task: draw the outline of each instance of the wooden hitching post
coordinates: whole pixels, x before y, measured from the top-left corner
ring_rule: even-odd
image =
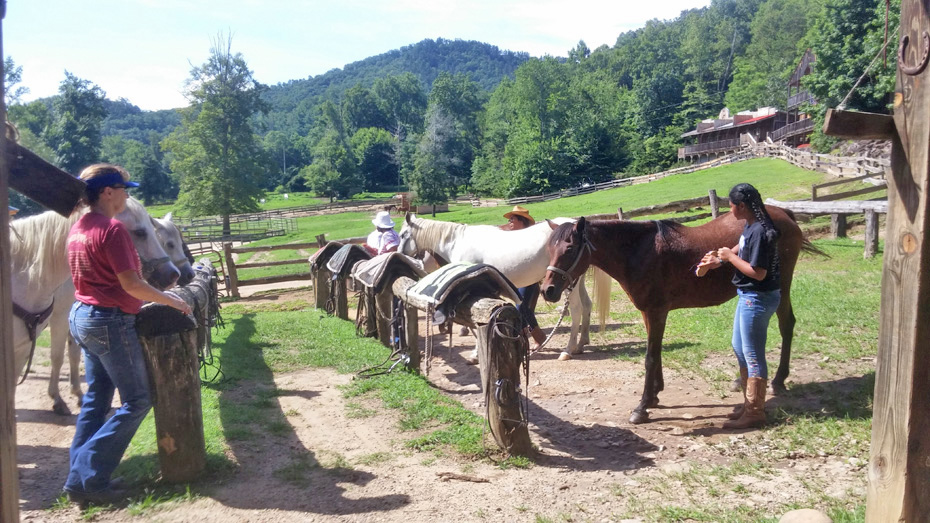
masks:
[[[0,265],[0,395],[0,465],[0,523],[13,523],[19,521],[19,489],[16,450],[15,404],[14,399],[16,380],[14,374],[14,360],[12,332],[11,271],[10,263],[11,251],[9,239],[8,187],[9,167],[9,159],[5,133],[0,129],[0,260],[4,260]],[[0,81],[0,122],[4,122],[6,114],[3,95],[3,83]],[[0,8],[0,21],[5,14],[5,3]],[[0,55],[2,55],[2,26],[0,26]],[[0,64],[0,74],[4,71]]]
[[[831,214],[831,234],[833,239],[844,238],[847,236],[847,220],[845,214]]]
[[[873,210],[865,210],[865,243],[864,258],[869,259],[874,257],[878,250],[879,233],[878,220],[878,214]]]
[[[226,262],[226,266],[229,278],[229,291],[231,296],[238,298],[240,297],[238,286],[238,278],[235,266],[235,263],[232,251],[232,243],[223,243],[224,255]]]
[[[375,306],[372,310],[370,314],[375,315],[375,319],[377,335],[382,344],[390,348],[392,344],[391,323],[393,316],[393,293],[390,286],[385,285],[384,289],[380,292],[376,294],[374,301]]]
[[[873,412],[871,450],[868,471],[866,522],[922,522],[930,520],[930,359],[930,246],[927,241],[930,180],[930,73],[927,67],[930,56],[930,23],[922,0],[902,0],[899,48],[893,117],[842,111],[829,111],[824,127],[825,134],[847,137],[892,139],[891,175],[888,179],[888,204],[881,290],[880,326]]]

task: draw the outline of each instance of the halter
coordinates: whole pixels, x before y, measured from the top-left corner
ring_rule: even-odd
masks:
[[[570,273],[577,267],[586,251],[589,253],[593,253],[596,249],[587,237],[586,232],[582,232],[581,235],[582,246],[579,250],[578,254],[571,265],[567,270],[563,270],[557,267],[551,265],[547,266],[547,270],[555,273],[562,277],[568,284],[566,287],[570,294],[580,277],[580,275],[573,278]]]
[[[26,310],[14,302],[12,304],[13,314],[22,320],[25,325],[31,341],[31,347],[25,371],[19,383],[20,384],[24,382],[30,369],[34,354],[38,332],[38,326],[47,320],[51,314],[54,306],[54,299],[51,304],[43,311],[36,313],[32,313]]]

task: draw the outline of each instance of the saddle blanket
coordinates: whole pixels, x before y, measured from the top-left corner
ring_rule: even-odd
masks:
[[[396,252],[380,254],[369,260],[361,261],[354,265],[351,275],[366,287],[374,289],[376,293],[381,291],[387,283],[392,283],[398,276],[406,276],[417,281],[426,274],[422,261]]]
[[[450,296],[461,291],[474,296],[505,299],[518,305],[522,302],[516,288],[500,271],[491,265],[461,262],[446,265],[424,277],[415,285],[408,290],[408,294],[417,294],[427,301],[437,306],[446,302]]]
[[[372,256],[362,247],[358,245],[351,244],[344,245],[331,257],[327,263],[327,267],[331,272],[334,279],[347,276],[356,262],[370,259]]]

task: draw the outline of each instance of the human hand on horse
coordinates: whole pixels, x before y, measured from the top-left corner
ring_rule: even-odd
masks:
[[[704,276],[709,270],[719,268],[723,262],[718,255],[718,250],[713,250],[706,253],[702,258],[696,268],[695,273],[698,277]]]

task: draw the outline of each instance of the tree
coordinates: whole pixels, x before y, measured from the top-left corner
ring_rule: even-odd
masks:
[[[822,0],[768,0],[760,7],[751,24],[751,40],[744,55],[735,59],[735,74],[725,99],[726,105],[733,113],[769,106],[784,108],[787,102],[787,83],[804,50],[798,46],[803,39],[811,22],[822,6]]]
[[[810,29],[807,38],[816,59],[816,64],[812,73],[803,79],[804,84],[818,101],[818,105],[811,108],[815,121],[815,132],[811,140],[812,147],[822,151],[829,150],[836,140],[822,135],[822,125],[827,108],[837,107],[849,94],[846,104],[847,108],[867,112],[888,112],[889,95],[895,88],[896,57],[894,41],[889,46],[887,65],[878,59],[870,70],[869,66],[878,55],[884,42],[885,3],[874,0],[825,0],[824,8]],[[891,0],[891,12],[887,14],[889,20],[899,20],[900,0]],[[853,87],[861,76],[863,81],[854,89]]]
[[[351,143],[355,158],[357,159],[359,172],[364,181],[364,190],[369,191],[383,190],[390,187],[396,189],[400,185],[398,165],[394,160],[394,138],[388,131],[374,127],[367,127],[358,130],[352,138]]]
[[[107,114],[104,104],[105,94],[99,87],[77,77],[66,71],[64,80],[59,87],[59,95],[53,102],[52,119],[48,129],[45,133],[45,141],[55,153],[55,163],[64,170],[73,174],[79,173],[82,168],[99,160],[102,142],[101,125]]]
[[[267,105],[260,97],[265,87],[254,79],[243,56],[232,52],[232,39],[219,35],[213,43],[208,60],[200,66],[193,68],[187,83],[187,96],[192,105],[183,110],[182,123],[163,143],[163,147],[172,154],[171,169],[181,175],[181,191],[178,203],[193,215],[222,215],[224,235],[230,232],[229,217],[232,213],[257,211],[264,170],[259,142],[249,122],[253,115],[267,111]]]
[[[16,66],[12,57],[7,56],[4,60],[4,87],[5,103],[7,107],[20,103],[21,97],[31,92],[26,86],[16,86],[22,81],[22,66]]]
[[[301,175],[305,178],[308,185],[319,195],[332,198],[347,197],[361,190],[363,185],[351,144],[349,144],[343,119],[337,107],[329,101],[323,103],[321,122],[322,134],[312,149],[313,164],[301,170]]]

